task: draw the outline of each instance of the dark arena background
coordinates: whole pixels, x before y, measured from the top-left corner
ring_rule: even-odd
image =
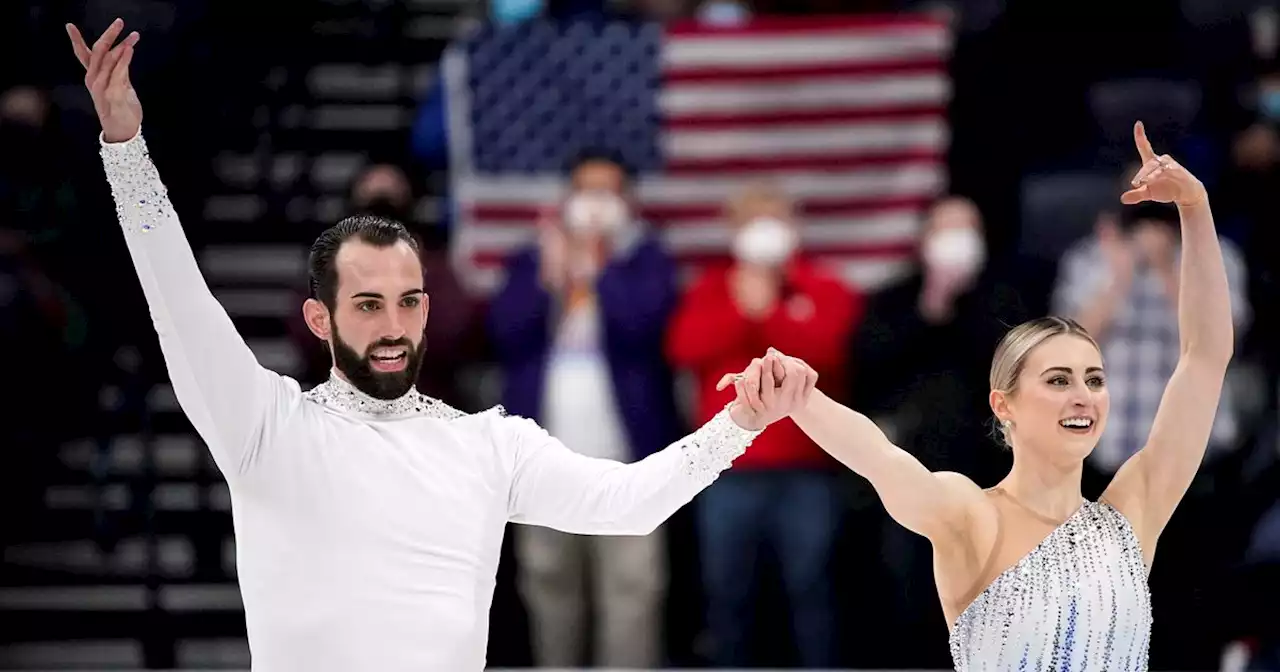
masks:
[[[503,358],[489,328],[508,256],[538,241],[539,224],[567,190],[566,160],[586,146],[609,148],[635,172],[637,209],[678,264],[682,289],[732,252],[732,200],[763,186],[792,200],[803,252],[843,281],[857,305],[829,392],[868,414],[931,467],[960,471],[990,487],[1008,470],[1009,454],[989,438],[986,371],[1000,331],[1028,317],[1060,311],[1077,278],[1067,260],[1100,231],[1126,230],[1118,196],[1133,159],[1133,120],[1205,182],[1233,269],[1238,343],[1208,457],[1162,539],[1153,572],[1152,670],[1280,670],[1280,403],[1280,10],[1266,0],[1008,1],[1004,0],[312,0],[281,3],[210,0],[6,0],[0,16],[0,333],[8,393],[0,428],[0,670],[249,669],[227,485],[177,404],[98,159],[98,122],[63,27],[72,21],[92,40],[117,16],[142,35],[132,67],[148,142],[210,286],[264,366],[312,387],[328,376],[328,354],[302,323],[307,246],[324,227],[361,210],[401,218],[421,240],[432,302],[421,390],[472,413],[502,402]],[[802,668],[817,630],[828,632],[840,670],[950,670],[947,631],[931,576],[929,543],[895,526],[865,480],[832,464],[797,467],[782,459],[735,467],[733,482],[777,506],[774,532],[742,531],[741,576],[717,577],[749,591],[752,608],[735,614],[752,636],[729,664],[709,623],[707,525],[701,495],[662,528],[655,564],[638,568],[660,585],[659,668]],[[535,667],[539,610],[522,587],[518,528],[509,527],[491,615],[488,663],[495,668]],[[946,309],[922,318],[930,281],[922,243],[944,219],[982,232],[982,281],[953,295]],[[804,539],[819,538],[827,606],[799,608],[789,578]],[[698,386],[675,360],[652,363],[668,379],[687,428],[697,423]],[[604,658],[592,636],[609,601],[583,597],[582,667]],[[1101,446],[1086,464],[1085,496],[1097,497],[1115,466]],[[1128,357],[1104,357],[1136,378],[1159,376],[1136,335]],[[832,493],[834,512],[805,509],[810,477]],[[1145,401],[1112,395],[1111,428]]]

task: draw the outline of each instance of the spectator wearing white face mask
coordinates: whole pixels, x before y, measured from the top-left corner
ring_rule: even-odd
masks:
[[[674,400],[673,378],[663,355],[663,335],[677,298],[675,264],[631,206],[629,172],[620,159],[608,152],[590,151],[579,155],[570,168],[570,193],[557,211],[540,223],[540,244],[515,256],[508,264],[506,283],[491,304],[489,326],[504,378],[503,404],[510,413],[534,419],[573,451],[625,462],[637,461],[675,441],[682,431]],[[644,670],[660,666],[663,597],[668,577],[663,529],[646,536],[578,536],[538,527],[521,527],[514,531],[520,589],[530,615],[534,661],[538,667],[571,668],[589,664],[584,653],[590,645],[596,665]]]
[[[921,234],[919,271],[871,295],[866,316],[853,342],[853,402],[873,419],[897,445],[908,446],[929,469],[970,473],[979,484],[999,478],[1007,468],[1007,455],[991,442],[986,410],[989,354],[1010,324],[1017,324],[1029,317],[1012,283],[1002,281],[1001,268],[988,260],[981,214],[969,199],[950,197],[939,200],[927,213]],[[919,657],[901,663],[922,668],[950,667],[951,661],[945,645],[945,623],[923,618],[936,610],[936,595],[932,589],[931,549],[928,542],[883,517],[884,551],[882,568],[888,579],[877,584],[893,594],[881,596],[879,602],[893,606],[891,612],[871,615],[878,625],[921,644],[909,653]]]
[[[790,612],[792,634],[802,667],[835,668],[836,618],[830,566],[841,510],[835,463],[789,420],[777,422],[696,502],[705,592],[716,667],[745,667],[757,662],[751,649],[757,561],[769,555],[776,559]],[[698,382],[698,421],[709,418],[731,399],[731,393],[714,389],[723,373],[740,370],[769,346],[803,359],[820,373],[818,386],[831,395],[842,391],[848,339],[861,313],[861,299],[840,281],[801,257],[799,224],[788,197],[770,185],[755,185],[729,202],[727,214],[734,231],[732,264],[707,270],[685,294],[669,332],[668,353],[675,366],[692,371]]]

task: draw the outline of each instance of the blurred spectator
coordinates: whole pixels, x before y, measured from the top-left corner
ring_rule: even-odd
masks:
[[[1108,213],[1101,216],[1095,234],[1077,243],[1064,254],[1052,299],[1053,312],[1077,319],[1099,342],[1107,367],[1107,383],[1113,405],[1106,430],[1089,459],[1091,464],[1106,474],[1113,474],[1122,463],[1143,447],[1165,386],[1179,358],[1179,341],[1176,306],[1179,223],[1177,212],[1172,206],[1146,204],[1124,209],[1118,224]],[[1232,293],[1232,310],[1238,335],[1246,332],[1252,310],[1245,293],[1246,281],[1244,261],[1236,246],[1224,238],[1221,242]],[[1233,447],[1239,438],[1230,385],[1224,390],[1212,433],[1210,450]]]
[[[1008,469],[1008,455],[990,441],[987,399],[990,354],[1009,326],[1029,318],[1006,267],[989,261],[981,213],[969,199],[948,196],[930,209],[921,234],[921,270],[877,292],[869,301],[867,315],[853,342],[853,406],[873,418],[894,442],[916,455],[928,469],[962,472],[980,484],[996,482]],[[928,542],[885,518],[883,561],[892,582],[889,598],[895,629],[927,642],[935,625],[924,620],[935,614],[936,594],[932,587],[932,555]],[[946,651],[938,651],[943,659],[902,661],[923,666],[947,665]]]
[[[678,438],[680,429],[673,396],[673,379],[663,357],[662,340],[676,297],[674,264],[648,226],[634,213],[629,172],[620,160],[608,152],[589,151],[577,157],[570,169],[571,191],[560,212],[541,221],[539,247],[519,253],[508,262],[506,284],[492,302],[489,324],[505,380],[504,403],[509,412],[536,419],[571,450],[626,462],[645,457]],[[545,528],[520,527],[515,540],[520,567],[520,586],[530,612],[536,665],[573,668],[581,664],[585,637],[594,636],[594,660],[601,665],[646,669],[660,665],[663,597],[668,579],[663,529],[644,537],[593,537],[572,535]]]
[[[976,206],[966,198],[950,197],[941,200],[929,210],[921,236],[920,271],[877,292],[869,301],[867,315],[854,340],[854,404],[880,425],[893,440],[917,455],[930,469],[957,471],[971,475],[980,482],[1003,473],[1005,460],[990,460],[987,397],[990,353],[1008,327],[1027,318],[1026,311],[1007,269],[988,260],[983,219]],[[945,342],[948,348],[930,347]]]
[[[807,667],[836,667],[835,612],[830,563],[840,519],[840,492],[835,464],[789,420],[782,420],[760,437],[743,457],[699,498],[698,509],[704,580],[715,665],[735,667],[750,665],[757,563],[767,552],[777,558],[801,664]],[[820,389],[842,397],[848,338],[862,314],[861,297],[799,255],[801,226],[789,198],[771,185],[754,185],[731,199],[726,212],[734,229],[733,264],[709,270],[686,293],[669,332],[668,352],[673,364],[695,374],[698,384],[698,423],[708,420],[732,399],[732,390],[715,391],[716,383],[723,374],[740,370],[770,347],[806,360],[820,373]]]

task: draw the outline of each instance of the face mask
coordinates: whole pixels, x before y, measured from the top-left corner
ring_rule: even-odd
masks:
[[[798,245],[798,237],[792,228],[780,220],[772,218],[758,218],[749,222],[739,231],[734,240],[732,250],[735,258],[744,263],[766,266],[777,266],[789,259]]]
[[[1269,120],[1274,121],[1280,121],[1280,88],[1273,88],[1271,89],[1264,89],[1259,92],[1258,106],[1260,114]]]
[[[981,235],[973,228],[948,228],[937,232],[926,239],[922,251],[922,256],[927,266],[959,271],[972,272],[978,270],[985,262],[985,247]]]
[[[580,192],[572,196],[566,204],[563,215],[565,224],[571,231],[579,233],[612,233],[621,228],[626,222],[629,216],[625,202],[615,194],[603,191]]]

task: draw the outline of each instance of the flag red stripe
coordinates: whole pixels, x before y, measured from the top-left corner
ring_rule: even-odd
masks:
[[[801,201],[800,210],[803,215],[814,216],[830,216],[849,215],[865,216],[869,214],[910,209],[925,209],[932,201],[932,197],[914,196],[864,196],[820,200],[810,199]],[[722,206],[719,202],[703,204],[649,205],[641,208],[642,216],[659,224],[674,222],[678,220],[717,220],[723,215]],[[479,203],[468,210],[471,220],[515,225],[524,224],[535,226],[541,208],[538,204],[516,205],[505,204],[497,205]]]
[[[941,75],[947,72],[947,63],[936,55],[926,54],[912,57],[897,57],[890,61],[859,63],[833,63],[769,66],[765,65],[746,68],[682,67],[676,65],[668,68],[663,74],[664,83],[670,86],[681,84],[713,82],[717,83],[786,81],[795,79],[818,80],[833,78],[917,75]]]
[[[919,248],[917,242],[903,242],[856,244],[837,246],[812,247],[806,252],[807,256],[822,259],[842,259],[881,260],[911,258]],[[679,263],[697,265],[728,262],[731,256],[727,251],[723,252],[697,250],[695,251],[674,251],[672,254]],[[478,251],[469,257],[478,266],[485,267],[500,266],[505,262],[511,251],[495,250],[491,249]]]
[[[936,106],[923,107],[871,108],[839,110],[833,107],[819,110],[779,112],[681,115],[668,117],[663,121],[666,127],[674,129],[691,129],[753,127],[789,124],[804,124],[809,125],[857,122],[914,121],[942,118],[946,108]]]
[[[822,16],[770,17],[757,17],[742,25],[736,26],[715,27],[693,20],[678,21],[667,26],[665,32],[669,38],[678,40],[683,36],[699,38],[714,38],[721,37],[729,39],[746,36],[755,37],[774,35],[820,35],[854,30],[868,32],[896,29],[930,29],[945,30],[946,24],[942,19],[926,14],[888,14],[857,16],[835,15]]]
[[[780,172],[790,170],[844,171],[867,167],[890,166],[896,164],[935,165],[944,161],[946,155],[942,150],[920,149],[876,154],[872,153],[849,153],[813,156],[745,157],[722,159],[683,159],[670,161],[666,167],[667,173],[688,175],[694,173],[727,172]]]

